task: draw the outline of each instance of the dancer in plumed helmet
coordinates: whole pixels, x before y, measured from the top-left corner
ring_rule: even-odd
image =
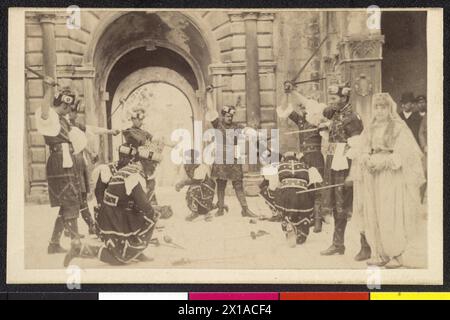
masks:
[[[111,265],[121,265],[129,263],[136,259],[140,261],[150,261],[143,252],[148,246],[159,216],[153,208],[146,192],[146,177],[152,174],[159,155],[153,153],[148,147],[142,146],[138,149],[135,162],[129,164],[121,169],[112,177],[104,194],[103,204],[100,209],[97,221],[100,237],[103,242],[103,246],[94,246],[82,243],[77,247],[73,247],[65,257],[63,265],[67,267],[74,258],[93,258],[97,257],[102,261]]]
[[[216,161],[212,167],[212,177],[216,179],[217,186],[218,208],[215,216],[223,216],[226,209],[224,201],[227,182],[231,181],[237,197],[242,209],[241,214],[244,217],[258,217],[249,209],[244,190],[243,180],[244,176],[243,171],[243,165],[238,162],[238,140],[236,136],[245,132],[245,127],[232,122],[237,109],[233,106],[223,106],[220,118],[218,113],[215,109],[212,102],[212,92],[213,90],[210,86],[207,91],[207,104],[208,110],[206,118],[219,133],[216,137]],[[227,138],[233,130],[235,135],[231,144]],[[227,163],[230,157],[233,163]],[[221,152],[222,156],[218,156]]]
[[[363,129],[363,124],[360,117],[352,108],[350,101],[350,94],[351,90],[349,86],[345,84],[343,85],[331,85],[328,89],[328,107],[324,109],[323,114],[328,119],[329,143],[326,160],[325,179],[330,185],[339,185],[331,190],[328,204],[333,213],[334,219],[334,230],[332,244],[329,248],[320,253],[325,256],[345,253],[345,232],[348,219],[352,213],[353,192],[352,187],[344,184],[349,173],[351,164],[351,160],[347,157],[346,152],[349,146],[348,143],[352,137],[360,135]],[[364,246],[367,242],[364,234],[361,234],[361,241]]]
[[[81,216],[87,225],[89,234],[94,236],[95,232],[95,223],[92,217],[87,201],[87,195],[89,194],[90,190],[89,176],[86,157],[87,152],[86,148],[75,155],[75,165],[80,183],[81,198],[80,209]],[[69,116],[69,121],[72,127],[77,127],[84,133],[88,132],[92,134],[107,134],[116,135],[120,133],[120,130],[114,130],[87,125],[86,125],[79,121],[78,114],[80,112],[81,100],[77,100],[72,106]]]
[[[71,88],[65,87],[54,96],[52,107],[44,103],[36,112],[36,125],[38,132],[44,136],[45,142],[49,148],[50,154],[47,161],[46,168],[49,198],[51,207],[59,207],[59,211],[54,226],[48,250],[48,254],[63,253],[67,251],[60,246],[60,240],[65,228],[68,231],[72,240],[72,245],[76,245],[77,240],[79,239],[77,219],[79,215],[81,198],[81,188],[77,172],[76,162],[74,154],[80,152],[84,148],[86,141],[82,139],[83,135],[79,129],[71,126],[66,117],[70,111],[76,100],[76,94]]]

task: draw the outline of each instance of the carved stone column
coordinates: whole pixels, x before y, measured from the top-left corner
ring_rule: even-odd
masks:
[[[381,91],[381,76],[382,46],[384,42],[384,36],[380,35],[380,30],[369,29],[368,25],[369,13],[365,11],[348,12],[344,25],[345,27],[343,37],[338,45],[339,55],[339,61],[342,77],[345,81],[349,81],[352,87],[352,93],[351,100],[354,110],[360,114],[365,125],[369,122],[372,116],[371,103],[373,94]]]
[[[55,25],[56,15],[44,13],[37,16],[37,18],[40,24],[42,32],[42,53],[43,73],[47,76],[51,77],[56,80],[56,60]],[[37,167],[36,164],[33,170],[38,171],[31,175],[29,200],[40,203],[47,201],[47,184],[44,180],[45,174],[44,166]],[[42,103],[49,105],[53,104],[54,88],[43,83],[42,84],[44,91],[44,96]],[[48,151],[46,147],[41,150],[48,154]],[[33,146],[38,144],[32,143]],[[34,179],[39,176],[38,180]],[[29,165],[33,168],[32,164]]]
[[[248,125],[254,128],[258,128],[261,122],[260,111],[259,81],[258,62],[259,61],[258,54],[257,31],[257,23],[258,13],[245,13],[244,15],[246,38],[246,60],[247,64],[246,81],[246,99],[247,121]]]

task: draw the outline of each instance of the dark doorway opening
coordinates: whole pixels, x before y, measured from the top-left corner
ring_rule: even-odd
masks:
[[[427,36],[426,32],[427,28],[427,12],[393,12],[382,12],[381,27],[382,32],[385,37],[385,43],[383,47],[382,78],[382,91],[390,93],[394,100],[398,103],[400,99],[402,92],[411,91],[416,95],[426,94],[427,90]]]
[[[110,99],[106,103],[107,128],[111,128],[112,126],[111,115],[116,111],[112,109],[112,100],[119,85],[127,76],[138,70],[148,67],[164,67],[172,70],[184,77],[194,90],[198,90],[199,86],[197,79],[193,70],[186,60],[179,54],[167,48],[155,46],[153,50],[149,50],[145,47],[138,48],[131,51],[126,54],[119,59],[112,69],[109,75],[106,87],[106,90],[109,94]],[[108,139],[109,157],[111,161],[112,143],[112,139]]]

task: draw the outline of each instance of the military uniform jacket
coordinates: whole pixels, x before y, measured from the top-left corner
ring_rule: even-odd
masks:
[[[347,143],[347,139],[353,136],[358,135],[362,132],[363,128],[363,124],[361,118],[357,113],[353,111],[351,105],[349,104],[340,110],[332,112],[330,112],[330,106],[324,111],[324,115],[332,121],[329,128],[329,143]]]
[[[216,146],[217,150],[221,149],[223,152],[222,157],[222,163],[214,163],[212,167],[212,177],[224,180],[243,180],[243,168],[242,164],[238,164],[235,157],[237,145],[237,138],[234,138],[234,145],[227,145],[226,140],[226,130],[235,130],[239,131],[243,130],[243,126],[233,123],[230,125],[226,125],[221,119],[217,118],[211,122],[213,127],[218,130],[222,133],[222,137],[216,137]],[[232,154],[234,158],[234,164],[227,164],[227,154]]]
[[[101,235],[114,235],[120,237],[139,236],[144,231],[154,224],[154,212],[146,193],[146,186],[145,175],[142,168],[142,164],[138,163],[130,164],[117,171],[110,181],[104,193],[103,203],[100,209],[98,220],[98,224]]]
[[[101,164],[95,168],[92,174],[92,180],[96,182],[95,189],[95,196],[98,204],[102,204],[103,202],[104,193],[112,177],[116,174],[119,169],[117,162],[114,162],[106,164]]]
[[[299,194],[297,192],[306,190],[314,186],[310,183],[309,167],[302,161],[298,160],[287,160],[289,161],[284,161],[279,165],[278,170],[279,185],[276,191],[276,205],[277,209],[286,214],[311,214],[314,207],[314,192],[310,192]]]
[[[321,146],[322,138],[319,133],[319,130],[315,130],[317,131],[303,132],[299,133],[300,151],[304,154],[312,152],[321,152]],[[305,120],[305,118],[295,111],[292,111],[289,116],[289,119],[297,125],[299,130],[317,129],[317,126],[312,125],[312,124]]]
[[[45,142],[49,147],[50,155],[47,161],[46,170],[50,203],[52,207],[65,206],[75,207],[79,205],[81,197],[80,192],[80,183],[77,170],[76,161],[73,152],[73,147],[69,135],[71,128],[70,124],[65,117],[58,115],[60,130],[56,136],[50,136],[44,135]],[[64,154],[63,145],[67,145],[70,153],[68,156],[72,162],[72,167],[68,168],[64,166]]]

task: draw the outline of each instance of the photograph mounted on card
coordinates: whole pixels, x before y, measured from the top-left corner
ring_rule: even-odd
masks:
[[[80,283],[215,283],[338,284],[387,284],[432,285],[443,282],[442,136],[443,86],[442,9],[413,8],[263,9],[143,9],[69,8],[9,8],[8,208],[7,283],[65,283],[75,274]]]

